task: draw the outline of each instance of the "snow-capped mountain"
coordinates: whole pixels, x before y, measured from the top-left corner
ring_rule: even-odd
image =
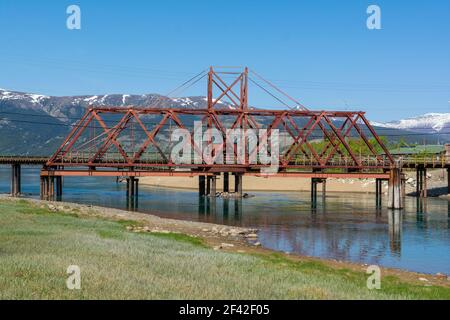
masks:
[[[375,122],[371,122],[375,126],[388,128],[401,129],[420,132],[425,133],[443,133],[450,132],[450,113],[428,113],[423,115],[400,120],[383,123]]]
[[[89,106],[107,106],[124,107],[131,106],[138,107],[183,108],[207,108],[207,99],[202,96],[171,98],[156,94],[144,94],[140,95],[124,94],[91,95],[75,96],[50,96],[20,92],[0,88],[0,154],[35,154],[44,155],[52,153],[68,132],[72,125],[80,119]],[[226,102],[218,101],[215,107],[234,109]]]

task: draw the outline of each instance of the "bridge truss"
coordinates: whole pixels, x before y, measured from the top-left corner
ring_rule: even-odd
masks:
[[[395,164],[383,141],[377,134],[362,111],[311,111],[268,81],[246,68],[241,71],[211,68],[203,76],[207,78],[207,97],[204,105],[198,101],[185,108],[170,108],[170,99],[163,97],[154,104],[144,108],[131,106],[125,107],[90,107],[74,127],[63,143],[45,165],[48,170],[75,167],[90,170],[106,170],[117,169],[131,171],[177,172],[184,171],[204,173],[211,172],[229,172],[254,173],[269,164],[261,162],[258,155],[262,147],[261,140],[255,143],[244,140],[245,159],[239,161],[235,152],[226,154],[227,130],[238,129],[251,130],[267,129],[258,139],[269,138],[276,128],[279,134],[279,173],[310,171],[344,170],[346,172],[378,172],[389,169]],[[194,123],[200,124],[202,132],[214,127],[223,138],[219,145],[215,144],[215,156],[223,151],[227,160],[223,163],[195,161],[196,157],[201,157],[204,149],[213,144],[212,138],[196,144]],[[193,160],[189,163],[175,163],[171,157],[171,150],[177,142],[170,139],[175,128],[188,130]],[[259,109],[249,105],[249,83],[253,84],[284,105],[285,109],[281,110]],[[200,81],[202,76],[192,78],[191,83]],[[269,154],[273,151],[270,144],[266,147]]]

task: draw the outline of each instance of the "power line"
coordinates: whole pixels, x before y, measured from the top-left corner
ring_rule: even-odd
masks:
[[[19,123],[37,124],[57,126],[70,127],[76,127],[79,125],[77,124],[55,123],[54,123],[35,121],[20,120],[16,119],[2,118],[2,120]],[[449,133],[423,133],[407,132],[409,133],[401,134],[392,134],[384,135],[382,136],[389,137],[394,137],[399,136],[397,137],[410,136],[423,136],[446,135],[450,135],[450,131]],[[101,126],[88,126],[89,129],[105,129]],[[150,123],[145,123],[148,124],[152,124],[156,125],[160,123],[158,122],[152,122]],[[166,126],[170,125],[170,123],[166,123],[162,126]],[[317,128],[313,130],[321,131],[319,130],[321,129]],[[324,136],[320,136],[318,137],[322,137]]]
[[[77,121],[81,119],[79,117],[59,116],[53,116],[45,114],[46,115],[28,113],[1,111],[0,110],[0,114],[4,114],[17,115],[23,116],[24,115],[34,117],[40,117],[52,119],[75,120]],[[415,127],[412,129],[402,128],[380,127],[376,126],[378,125],[373,125],[371,126],[377,127],[376,131],[380,131],[403,130],[407,131],[422,130],[429,130],[433,128],[429,127]],[[114,120],[103,119],[105,123],[118,123],[116,122],[118,121]],[[156,121],[154,122],[149,122],[143,121],[144,124],[157,124],[160,123]],[[448,126],[443,126],[439,128],[443,129],[450,129],[450,125]],[[5,120],[9,120],[9,118],[4,117],[3,119]],[[150,114],[147,116],[151,116]],[[124,110],[126,110],[125,107]]]

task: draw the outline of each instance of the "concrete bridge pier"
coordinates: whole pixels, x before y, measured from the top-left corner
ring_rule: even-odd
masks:
[[[403,209],[404,205],[402,182],[405,181],[402,179],[401,166],[396,167],[391,169],[390,174],[388,192],[388,208],[393,209]]]
[[[16,197],[20,196],[21,190],[21,165],[19,164],[12,164],[11,179],[11,196]]]

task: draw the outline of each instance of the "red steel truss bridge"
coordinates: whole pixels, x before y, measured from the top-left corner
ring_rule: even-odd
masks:
[[[384,139],[378,135],[362,111],[344,111],[310,110],[254,71],[244,68],[211,67],[185,82],[167,96],[159,96],[153,104],[146,107],[124,106],[90,106],[85,113],[50,159],[2,159],[12,165],[11,194],[20,195],[20,166],[29,163],[43,163],[41,174],[41,196],[45,198],[62,197],[62,177],[67,176],[109,176],[124,177],[127,181],[127,201],[138,197],[138,177],[151,176],[199,176],[199,195],[215,197],[217,178],[223,177],[223,190],[229,191],[229,174],[234,175],[234,192],[242,197],[242,177],[246,175],[311,178],[311,199],[314,206],[317,196],[317,184],[322,184],[322,194],[325,195],[326,178],[376,178],[376,197],[377,205],[381,204],[382,180],[389,181],[388,206],[397,209],[403,207],[404,179],[400,169],[406,164],[393,159],[384,143]],[[178,142],[171,137],[176,129],[183,129],[187,136],[191,155],[190,160],[180,163],[172,159],[172,150]],[[245,132],[256,131],[260,134],[255,140],[247,139],[240,145],[244,152],[237,152],[238,146],[233,142],[229,150],[228,130],[241,129]],[[171,96],[201,83],[206,78],[207,98],[175,98]],[[259,90],[281,107],[276,109],[272,103],[266,108],[256,107],[249,100],[249,87]],[[426,165],[408,164],[417,166],[419,181],[418,193],[426,192]],[[276,169],[269,174],[263,170],[274,165],[262,160],[261,155],[271,156],[278,153]],[[220,139],[208,133],[202,142],[196,139],[196,128],[206,133],[208,128],[215,130]],[[278,135],[278,148],[262,143],[271,139],[275,131]],[[212,148],[212,161],[204,161],[203,150]],[[433,162],[433,166],[448,167],[448,162]]]
[[[174,175],[187,174],[193,175],[224,172],[248,174],[259,174],[268,164],[260,163],[258,155],[253,162],[261,147],[258,143],[252,146],[245,140],[245,159],[238,161],[236,154],[226,154],[226,164],[194,161],[195,155],[200,157],[206,145],[197,145],[194,140],[194,122],[200,123],[203,130],[214,128],[223,135],[223,143],[217,150],[225,153],[227,140],[226,130],[231,129],[267,129],[267,134],[259,137],[267,140],[276,128],[279,133],[279,165],[278,174],[304,174],[310,172],[333,173],[383,173],[394,165],[394,160],[362,111],[312,111],[248,68],[242,70],[214,68],[208,70],[182,85],[186,87],[207,77],[207,97],[204,106],[193,105],[183,108],[160,107],[170,98],[162,97],[154,104],[144,108],[130,107],[90,107],[46,164],[47,170],[56,170],[63,175],[77,174],[106,175],[118,170],[137,175],[168,174]],[[175,143],[169,139],[174,129],[187,129],[191,136],[192,162],[179,164],[172,162],[171,151]],[[255,108],[249,105],[249,82],[262,90],[284,106],[284,110]],[[271,154],[269,142],[267,152]],[[207,144],[213,141],[203,141]]]

